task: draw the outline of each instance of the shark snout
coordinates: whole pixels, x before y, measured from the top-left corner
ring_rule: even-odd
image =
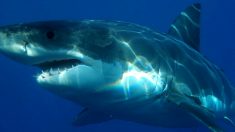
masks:
[[[24,42],[16,41],[16,38],[12,37],[7,35],[7,33],[4,33],[0,31],[0,54],[2,54],[7,57],[12,59],[21,63],[26,63],[27,57],[26,48],[24,44]]]

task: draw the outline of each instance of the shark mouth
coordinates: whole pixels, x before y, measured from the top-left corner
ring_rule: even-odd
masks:
[[[38,64],[35,65],[43,70],[56,69],[63,69],[70,68],[74,66],[78,65],[82,63],[80,60],[76,59],[67,59],[63,60],[59,60],[49,61]]]
[[[44,77],[43,78],[47,76],[52,76],[57,75],[64,71],[66,71],[73,68],[73,67],[77,67],[75,66],[79,65],[83,63],[79,60],[77,59],[65,59],[63,60],[56,60],[48,61],[33,65],[37,67],[38,67],[42,70],[42,74],[40,76]]]

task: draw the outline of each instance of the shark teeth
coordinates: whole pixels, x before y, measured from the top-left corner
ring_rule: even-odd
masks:
[[[68,69],[74,66],[75,65],[83,64],[83,62],[81,60],[77,59],[65,59],[63,60],[56,60],[48,61],[37,64],[34,65],[37,67],[38,67],[43,70],[47,70],[60,68],[61,69],[68,68]]]
[[[76,66],[73,65],[69,68],[65,68],[61,69],[59,68],[55,69],[51,68],[48,70],[42,70],[40,76],[44,79],[48,77],[55,76],[55,75],[59,75],[64,72],[66,72],[76,67]]]
[[[42,68],[42,73],[37,77],[40,77],[42,79],[46,79],[48,77],[57,76],[62,74],[63,73],[67,72],[72,69],[79,65],[84,64],[81,60],[76,58],[77,59],[69,59],[55,60],[47,61],[33,65],[40,68],[41,70]]]

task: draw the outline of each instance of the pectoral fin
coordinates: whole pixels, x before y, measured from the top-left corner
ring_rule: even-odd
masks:
[[[211,131],[216,132],[223,132],[223,130],[218,126],[216,122],[216,118],[213,112],[212,112],[206,108],[198,104],[198,102],[195,102],[194,99],[191,98],[185,95],[178,92],[176,91],[178,90],[172,90],[167,97],[167,99],[171,102],[175,104],[182,109],[183,109],[189,113],[192,116],[200,122],[207,126]]]
[[[206,109],[200,106],[188,103],[181,103],[180,106],[188,112],[194,117],[198,120],[204,124],[211,130],[215,132],[222,132],[223,130],[219,127],[215,121],[215,117],[213,113],[212,113]]]
[[[235,127],[235,123],[227,116],[224,116],[224,119],[226,123],[233,127]]]
[[[73,125],[78,126],[83,126],[91,124],[95,124],[107,121],[112,119],[112,115],[111,117],[110,115],[95,111],[90,110],[86,108],[82,110],[75,118],[73,122]]]

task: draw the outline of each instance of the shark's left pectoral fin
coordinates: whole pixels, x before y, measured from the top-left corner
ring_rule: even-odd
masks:
[[[95,111],[90,110],[87,108],[86,108],[82,110],[75,118],[73,122],[73,125],[78,126],[83,126],[91,124],[95,124],[107,121],[112,119],[112,115],[111,117],[110,115]]]
[[[204,107],[200,105],[191,98],[185,95],[174,91],[175,92],[171,92],[167,97],[167,100],[171,102],[187,112],[189,114],[200,122],[207,126],[211,131],[216,132],[223,132],[223,131],[218,125],[216,122],[216,118],[213,112]]]

